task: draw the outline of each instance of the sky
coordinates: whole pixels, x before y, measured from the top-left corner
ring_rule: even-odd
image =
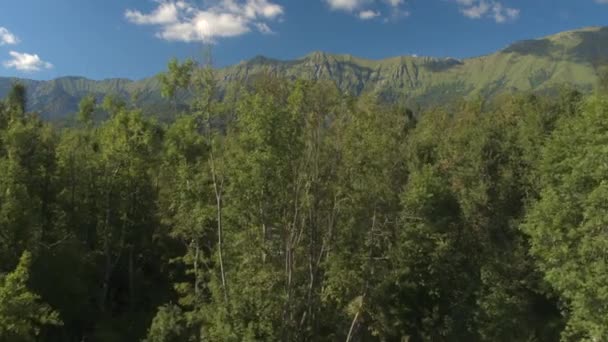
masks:
[[[235,64],[259,55],[285,60],[300,58],[314,51],[350,54],[364,58],[379,59],[402,55],[466,58],[492,53],[518,40],[536,38],[563,31],[589,26],[608,26],[608,0],[102,0],[0,0],[0,76],[47,79],[65,76],[81,76],[93,79],[118,78],[140,79],[152,76],[164,70],[169,59],[200,58],[207,47],[211,47],[214,64],[219,67]]]

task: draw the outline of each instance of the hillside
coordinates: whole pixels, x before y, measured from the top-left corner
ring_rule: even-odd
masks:
[[[453,99],[459,97],[487,96],[506,91],[541,91],[565,84],[569,84],[584,91],[591,89],[597,81],[597,68],[608,63],[608,27],[591,27],[578,30],[564,32],[538,39],[517,42],[493,54],[473,58],[463,59],[403,56],[379,60],[369,60],[347,55],[337,55],[315,52],[296,60],[283,61],[260,57],[218,70],[220,82],[224,85],[232,81],[242,82],[262,73],[270,73],[289,78],[322,79],[335,81],[341,89],[355,95],[367,92],[377,92],[387,99],[422,104]],[[143,108],[167,108],[167,102],[161,98],[158,83],[154,77],[138,81],[115,79],[96,81],[78,77],[66,77],[48,81],[20,80],[28,86],[30,110],[39,112],[46,118],[57,119],[75,111],[79,101],[86,93],[100,97],[112,93],[127,97],[137,97]],[[4,96],[15,79],[0,77],[0,97]]]

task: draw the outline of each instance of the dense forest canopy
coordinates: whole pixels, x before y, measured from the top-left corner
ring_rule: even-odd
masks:
[[[0,105],[0,341],[148,341],[598,341],[608,339],[608,267],[606,263],[608,211],[608,97],[602,87],[589,96],[564,87],[559,96],[505,95],[490,101],[464,101],[419,112],[382,102],[376,94],[349,97],[331,82],[260,77],[252,84],[232,89],[218,102],[215,70],[189,62],[172,62],[160,81],[166,97],[188,91],[194,99],[189,110],[165,124],[143,114],[132,102],[109,96],[100,103],[92,96],[81,101],[75,127],[57,128],[26,111],[27,88],[16,84]],[[110,115],[106,121],[94,121],[94,114],[100,107]]]

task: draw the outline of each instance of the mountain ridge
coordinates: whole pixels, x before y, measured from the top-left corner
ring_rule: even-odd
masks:
[[[388,101],[400,101],[410,104],[424,104],[455,99],[459,97],[490,96],[503,92],[524,91],[541,91],[568,84],[583,91],[589,91],[598,80],[598,69],[608,65],[608,27],[594,26],[554,34],[540,38],[518,41],[492,54],[461,59],[446,57],[416,56],[396,56],[379,59],[368,59],[346,54],[333,54],[320,51],[315,51],[294,60],[282,60],[260,55],[217,70],[219,81],[224,86],[231,82],[246,82],[257,75],[268,73],[291,79],[302,78],[334,81],[343,91],[356,95],[368,92],[376,92]],[[145,108],[163,110],[168,102],[160,97],[160,85],[155,76],[138,80],[116,78],[93,80],[78,76],[65,76],[46,81],[0,77],[0,97],[5,96],[12,82],[20,81],[28,87],[29,100],[28,105],[30,110],[40,112],[43,117],[50,119],[62,118],[76,111],[78,102],[88,93],[100,98],[111,93],[126,97],[137,97],[140,105]]]

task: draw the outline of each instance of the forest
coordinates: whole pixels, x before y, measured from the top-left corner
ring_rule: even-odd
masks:
[[[414,111],[371,92],[355,98],[344,93],[332,82],[282,79],[268,75],[220,92],[213,67],[174,60],[160,78],[166,98],[191,96],[190,108],[166,121],[145,114],[128,100],[113,95],[100,100],[90,96],[81,101],[73,125],[57,126],[26,110],[27,88],[17,83],[0,105],[0,341],[130,342],[229,341],[606,341],[608,334],[608,92],[603,86],[587,94],[565,86],[554,94],[519,93],[439,104]]]

